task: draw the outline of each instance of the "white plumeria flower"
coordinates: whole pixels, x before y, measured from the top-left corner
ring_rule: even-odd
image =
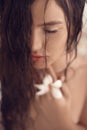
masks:
[[[51,76],[50,75],[46,75],[44,79],[43,80],[43,84],[47,86],[53,82],[53,80]]]
[[[40,89],[38,90],[40,91],[35,94],[38,95],[38,96],[46,94],[48,91],[49,93],[49,87],[48,86],[51,82],[52,84],[52,77],[50,75],[46,75],[44,79],[43,80],[43,84],[37,84],[33,85],[38,89]]]
[[[61,88],[62,86],[62,81],[60,80],[58,80],[56,81],[50,85],[56,88]]]
[[[58,80],[53,83],[53,80],[51,76],[50,75],[46,75],[44,79],[43,80],[43,84],[35,84],[34,86],[40,90],[35,94],[38,96],[40,96],[45,94],[50,91],[49,84],[53,87],[51,87],[51,92],[52,96],[56,99],[59,99],[63,97],[62,94],[61,90],[60,89],[62,86],[62,81],[60,80]]]
[[[60,89],[52,88],[51,90],[52,96],[56,99],[61,99],[63,97],[62,93]]]
[[[55,81],[55,82],[51,84],[52,88],[51,90],[52,96],[56,99],[61,99],[63,97],[62,93],[60,89],[62,86],[62,81],[60,80],[59,80]]]
[[[39,96],[42,95],[47,94],[45,93],[49,92],[49,87],[48,87],[43,84],[38,85],[38,84],[33,85],[38,89],[40,90],[35,94]]]

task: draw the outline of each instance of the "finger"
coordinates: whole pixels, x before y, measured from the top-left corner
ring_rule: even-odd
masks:
[[[65,83],[61,88],[61,90],[63,94],[66,99],[66,100],[70,100],[71,98],[71,94],[69,89],[69,85],[68,87]]]
[[[56,74],[52,66],[50,66],[49,65],[48,70],[51,75],[53,79],[54,82],[55,80],[56,82],[57,78]]]

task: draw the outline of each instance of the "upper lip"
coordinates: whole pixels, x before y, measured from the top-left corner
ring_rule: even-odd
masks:
[[[45,56],[39,55],[32,55],[33,58],[41,58]]]
[[[37,55],[32,55],[32,58],[42,58],[47,57],[49,56]]]

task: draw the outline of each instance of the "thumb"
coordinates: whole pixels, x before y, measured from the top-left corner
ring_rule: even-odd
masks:
[[[53,79],[53,83],[54,82],[58,79],[57,78],[56,74],[52,66],[50,66],[49,65],[48,70]]]
[[[70,101],[71,99],[71,94],[68,84],[67,86],[65,82],[61,88],[61,92],[62,90],[63,95],[67,101]]]

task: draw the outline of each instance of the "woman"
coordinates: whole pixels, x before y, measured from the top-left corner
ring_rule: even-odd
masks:
[[[82,26],[82,18],[85,0],[30,0],[3,0],[2,7],[1,28],[1,38],[2,36],[1,45],[1,73],[2,95],[2,104],[1,109],[3,121],[4,128],[7,130],[41,130],[87,130],[87,116],[86,112],[87,106],[87,82],[86,78],[87,74],[87,63],[85,59],[77,55],[77,46],[80,38]]]

